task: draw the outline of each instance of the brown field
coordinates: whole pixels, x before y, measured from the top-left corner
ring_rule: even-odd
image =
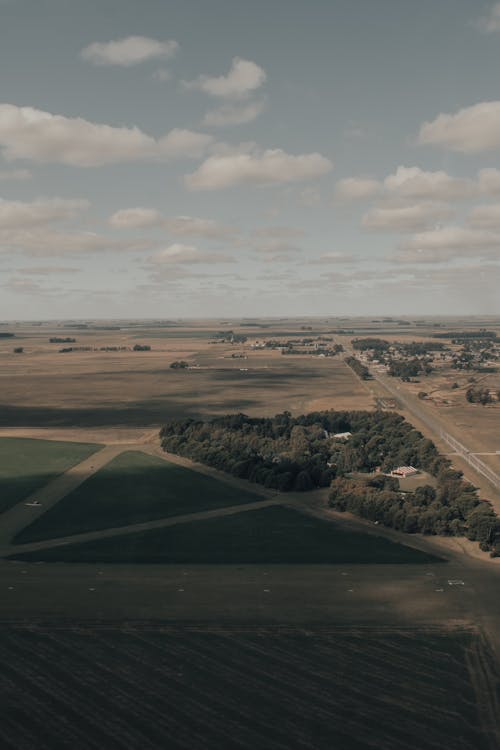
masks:
[[[0,341],[1,388],[0,427],[92,427],[160,425],[166,418],[216,414],[239,411],[257,415],[271,415],[286,409],[298,413],[327,408],[372,408],[373,400],[364,386],[339,358],[321,358],[310,356],[282,356],[278,351],[250,349],[249,343],[261,334],[240,328],[250,339],[244,346],[219,343],[211,344],[210,334],[219,329],[215,323],[208,327],[156,330],[149,328],[114,331],[73,331],[48,326],[14,328],[16,339]],[[151,352],[110,352],[98,351],[58,353],[59,348],[72,344],[48,344],[48,338],[54,336],[74,336],[78,342],[72,346],[132,346],[137,343],[151,345]],[[170,369],[170,363],[182,358],[200,369],[178,371]],[[231,359],[231,353],[245,353],[247,359]],[[13,354],[13,346],[24,346],[24,354]]]
[[[476,669],[489,655],[475,631],[453,632],[326,628],[305,631],[288,628],[180,628],[131,623],[126,626],[98,625],[4,627],[0,630],[1,686],[4,697],[0,733],[3,748],[48,750],[102,748],[113,750],[167,748],[171,750],[284,750],[330,750],[335,747],[344,750],[394,749],[423,750],[452,747],[462,750],[487,750],[492,747],[487,707],[481,705],[489,676]]]

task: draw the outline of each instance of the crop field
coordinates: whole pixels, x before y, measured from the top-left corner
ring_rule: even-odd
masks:
[[[0,438],[0,512],[3,512],[22,500],[54,478],[76,464],[93,454],[100,446],[96,445],[72,442],[64,442],[15,438]]]
[[[222,750],[308,750],[401,750],[491,750],[495,747],[487,733],[493,706],[484,703],[488,675],[479,665],[490,661],[482,639],[474,631],[407,630],[364,628],[322,628],[318,629],[262,628],[256,630],[200,627],[184,628],[133,623],[123,626],[86,624],[68,627],[33,624],[29,626],[2,626],[0,633],[0,687],[2,694],[1,745],[6,750],[87,750],[101,748],[112,750]]]
[[[240,504],[259,501],[262,497],[206,475],[140,452],[128,451],[117,457],[68,495],[50,510],[21,532],[16,539],[17,544],[120,526]]]
[[[15,554],[14,558],[30,561],[67,562],[222,564],[266,563],[273,564],[334,564],[338,563],[407,564],[439,562],[439,558],[375,535],[343,530],[336,524],[283,507],[269,507],[228,516],[190,522],[168,527],[35,551]],[[21,540],[26,542],[25,536],[21,534]]]

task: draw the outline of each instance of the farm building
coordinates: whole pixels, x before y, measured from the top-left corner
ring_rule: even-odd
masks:
[[[411,466],[402,466],[395,469],[393,469],[390,473],[391,476],[401,477],[405,478],[406,477],[415,475],[419,473],[417,469]]]

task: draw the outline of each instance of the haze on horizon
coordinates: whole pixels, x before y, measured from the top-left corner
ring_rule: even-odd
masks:
[[[477,1],[322,0],[275,2],[232,0],[185,0],[184,4],[159,0],[86,0],[0,0],[0,319],[207,317],[350,315],[492,315],[500,313],[500,92],[497,79],[500,60],[500,3]]]

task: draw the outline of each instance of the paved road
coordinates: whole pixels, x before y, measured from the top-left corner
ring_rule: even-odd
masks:
[[[461,434],[461,442],[445,430],[439,420],[429,414],[423,406],[419,399],[409,392],[402,386],[398,386],[391,377],[372,369],[370,371],[374,380],[378,382],[390,395],[398,400],[408,412],[414,416],[428,428],[434,439],[444,440],[453,450],[457,455],[468,463],[470,467],[484,479],[486,484],[492,487],[496,493],[500,490],[500,477],[468,448],[464,442],[465,435]],[[500,513],[500,501],[497,496],[490,498],[497,513]],[[347,353],[343,356],[356,356],[357,352],[343,344]]]

